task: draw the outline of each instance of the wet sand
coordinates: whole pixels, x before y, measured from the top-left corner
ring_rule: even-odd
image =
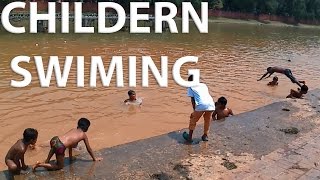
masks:
[[[77,120],[82,117],[87,117],[92,123],[88,133],[90,143],[95,151],[105,148],[167,133],[179,129],[187,127],[191,108],[190,100],[186,95],[186,89],[175,84],[169,75],[169,88],[159,88],[151,77],[149,89],[139,86],[135,89],[138,96],[144,98],[142,109],[124,107],[123,102],[127,97],[128,88],[115,88],[113,80],[111,87],[103,88],[100,83],[97,88],[75,88],[75,68],[71,71],[68,88],[56,88],[53,80],[50,88],[40,88],[34,63],[22,65],[33,73],[33,83],[27,88],[9,88],[10,79],[16,79],[21,78],[10,70],[10,62],[13,57],[19,55],[40,55],[44,57],[51,55],[58,55],[62,57],[68,55],[83,55],[87,57],[94,55],[102,55],[105,59],[106,68],[111,56],[121,55],[125,58],[131,55],[139,56],[146,55],[151,55],[159,67],[159,57],[166,54],[169,58],[169,71],[176,59],[188,55],[194,55],[199,57],[199,63],[195,66],[189,66],[183,67],[182,72],[185,78],[187,68],[200,68],[203,80],[208,84],[211,93],[216,101],[222,95],[228,98],[230,107],[238,114],[260,107],[283,98],[288,94],[290,88],[297,88],[286,77],[279,75],[280,86],[272,88],[266,87],[268,81],[256,82],[268,66],[275,65],[291,68],[296,78],[306,80],[311,90],[318,86],[320,65],[319,63],[319,31],[275,28],[260,28],[242,25],[224,25],[210,24],[211,33],[207,35],[192,34],[184,35],[130,35],[124,32],[116,36],[88,35],[48,35],[48,34],[17,36],[1,33],[0,54],[1,59],[0,90],[0,146],[0,159],[3,159],[10,146],[20,138],[24,129],[30,127],[38,129],[39,135],[37,151],[27,151],[26,162],[30,164],[45,159],[49,150],[48,145],[51,138],[56,135],[60,135],[72,128],[76,127]],[[88,80],[88,74],[89,61],[86,59],[86,80]],[[0,170],[5,168],[4,162],[0,161]],[[137,77],[141,77],[141,68],[138,68]],[[137,83],[141,84],[140,78]]]

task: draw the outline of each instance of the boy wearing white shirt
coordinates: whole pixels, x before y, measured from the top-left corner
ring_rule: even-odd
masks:
[[[203,142],[204,141],[208,141],[208,132],[210,127],[210,123],[212,114],[215,109],[215,104],[209,92],[207,85],[203,83],[200,83],[196,85],[188,88],[187,93],[190,98],[191,96],[191,100],[194,112],[192,113],[190,117],[189,130],[189,134],[185,131],[183,134],[184,139],[188,142],[192,142],[192,135],[197,123],[202,116],[204,117],[204,133],[202,137]],[[188,81],[193,81],[193,75],[189,76]]]

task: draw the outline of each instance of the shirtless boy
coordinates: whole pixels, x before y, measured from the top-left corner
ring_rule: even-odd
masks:
[[[260,81],[264,78],[269,78],[272,74],[276,73],[280,73],[285,75],[290,79],[292,83],[296,83],[299,87],[302,87],[301,83],[304,83],[304,81],[298,81],[293,75],[290,69],[286,69],[279,67],[269,67],[268,66],[267,71],[259,80],[256,81]],[[269,76],[266,75],[270,74],[269,75]]]
[[[31,145],[35,145],[35,144],[37,140],[38,134],[37,130],[30,128],[26,128],[23,134],[23,139],[18,140],[10,149],[7,154],[5,158],[5,162],[8,167],[9,172],[13,173],[14,174],[20,174],[20,170],[25,170],[29,167],[25,164],[24,159],[24,155],[30,144]]]
[[[303,85],[300,90],[299,88],[298,91],[291,89],[290,94],[286,97],[289,98],[302,98],[302,97],[305,93],[306,95],[308,91],[308,87],[305,85]]]
[[[227,99],[225,97],[221,97],[218,100],[217,104],[216,102],[216,110],[213,112],[212,117],[213,120],[220,120],[230,116],[231,115],[233,115],[233,113],[231,109],[226,107],[227,103]]]
[[[91,148],[87,137],[85,133],[88,129],[90,125],[90,121],[89,120],[85,118],[81,118],[78,122],[78,124],[77,128],[71,130],[65,134],[61,136],[56,136],[51,139],[50,143],[51,149],[49,153],[47,158],[44,163],[37,162],[34,166],[33,169],[34,170],[39,167],[43,167],[47,169],[48,170],[58,170],[63,168],[64,167],[64,163],[65,151],[67,148],[69,150],[69,154],[70,162],[72,159],[72,148],[76,148],[78,144],[80,141],[84,141],[85,144],[88,152],[94,161],[99,161],[103,159],[101,158],[95,158],[95,157]],[[55,153],[56,157],[56,164],[50,164],[49,162],[52,157]]]
[[[278,84],[278,78],[276,75],[274,78],[273,76],[273,81],[270,82],[266,85],[271,86],[277,86]]]

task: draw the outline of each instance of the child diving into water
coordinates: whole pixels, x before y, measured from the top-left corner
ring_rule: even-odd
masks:
[[[287,76],[291,81],[293,83],[297,84],[300,88],[302,87],[301,83],[305,84],[304,83],[304,81],[298,81],[293,75],[290,69],[287,69],[279,67],[268,67],[267,70],[267,72],[259,79],[256,81],[260,81],[265,78],[265,79],[270,77],[272,74],[277,73],[283,74]],[[270,74],[269,75],[269,76],[266,75]]]
[[[37,162],[33,167],[33,170],[37,170],[35,169],[39,167],[43,167],[49,170],[58,170],[63,168],[64,167],[64,163],[65,151],[67,148],[69,150],[69,154],[70,162],[72,159],[72,148],[76,148],[78,144],[80,141],[84,141],[85,144],[88,152],[94,161],[100,161],[103,159],[101,158],[97,158],[95,157],[91,148],[86,134],[85,133],[88,129],[90,125],[90,121],[86,118],[82,118],[78,120],[78,125],[76,129],[72,129],[68,132],[65,134],[61,136],[56,136],[51,139],[50,143],[51,149],[49,153],[47,158],[44,163]],[[49,162],[52,157],[55,153],[56,157],[56,164],[50,164]]]

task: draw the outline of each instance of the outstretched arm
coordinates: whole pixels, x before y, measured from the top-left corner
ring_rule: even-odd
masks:
[[[266,79],[270,77],[273,73],[270,73],[268,77],[264,78]]]
[[[256,81],[260,81],[269,74],[269,72],[266,72],[261,78]],[[270,73],[270,76],[269,77],[272,75]]]
[[[89,142],[87,137],[85,134],[84,142],[86,146],[86,148],[91,157],[92,157],[93,161],[100,161],[103,159],[101,158],[95,158],[95,157],[91,148],[89,144]]]
[[[87,150],[91,157],[92,157],[93,161],[97,161],[96,160],[94,156],[93,152],[89,144],[89,142],[87,137],[85,134],[84,142]]]

